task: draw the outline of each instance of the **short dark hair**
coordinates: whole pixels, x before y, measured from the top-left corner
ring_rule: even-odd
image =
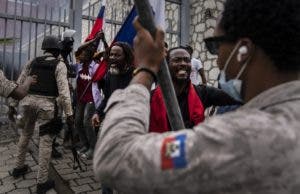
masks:
[[[220,23],[220,27],[229,38],[236,40],[239,38],[246,37],[252,40],[254,44],[262,49],[270,58],[278,69],[287,71],[300,70],[300,0],[227,0],[224,5],[224,9]]]
[[[134,56],[132,47],[127,43],[125,42],[115,42],[108,48],[107,52],[109,57],[109,53],[111,52],[111,48],[114,46],[118,46],[122,48],[124,53],[125,58],[124,59],[126,65],[133,66],[134,64]]]
[[[90,60],[91,59],[92,59],[95,52],[95,49],[93,47],[87,46],[85,47],[81,47],[76,51],[75,52],[75,57],[78,57],[84,50],[85,54],[85,57]]]
[[[183,49],[187,51],[190,55],[190,56],[191,58],[191,54],[189,52],[189,51],[186,46],[179,46],[171,48],[167,51],[167,53],[166,59],[167,63],[169,63],[170,55],[170,53],[174,50],[179,49]]]
[[[186,45],[187,50],[190,54],[192,57],[193,52],[193,48],[189,45]]]

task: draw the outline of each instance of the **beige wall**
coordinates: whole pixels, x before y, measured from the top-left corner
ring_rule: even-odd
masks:
[[[191,27],[190,28],[190,43],[194,50],[194,57],[199,59],[202,61],[208,82],[211,85],[217,86],[216,80],[219,72],[219,70],[216,64],[216,57],[209,54],[206,49],[204,44],[203,39],[207,37],[212,36],[213,31],[216,24],[216,20],[219,14],[223,8],[223,4],[224,0],[190,0]],[[210,9],[211,15],[209,18],[206,14]]]

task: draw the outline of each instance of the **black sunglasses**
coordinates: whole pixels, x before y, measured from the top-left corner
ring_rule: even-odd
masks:
[[[224,42],[228,41],[232,41],[232,40],[225,36],[214,36],[216,37],[212,37],[206,38],[204,39],[205,45],[208,51],[213,55],[218,55],[218,51],[221,43]]]

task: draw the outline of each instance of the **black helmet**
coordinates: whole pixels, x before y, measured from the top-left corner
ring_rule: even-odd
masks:
[[[62,48],[61,43],[58,37],[51,35],[49,36],[45,36],[43,42],[42,41],[42,45],[41,49],[43,50],[56,49],[60,50]]]

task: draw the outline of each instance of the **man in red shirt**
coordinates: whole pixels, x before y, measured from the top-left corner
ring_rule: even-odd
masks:
[[[192,84],[190,77],[192,67],[191,62],[191,55],[187,47],[179,46],[170,49],[167,53],[166,57],[168,64],[178,102],[180,108],[184,123],[186,128],[191,128],[205,120],[204,119],[204,112],[206,108],[213,106],[233,105],[240,104],[238,102],[221,90],[210,86],[202,85],[197,85]],[[149,132],[157,132],[161,133],[163,132],[170,131],[171,129],[167,116],[167,114],[160,87],[158,86],[151,94],[150,108],[151,108]]]
[[[95,131],[90,121],[95,111],[95,107],[99,106],[102,100],[102,96],[99,90],[96,82],[91,82],[91,80],[99,65],[99,64],[94,61],[93,57],[95,50],[92,46],[87,45],[86,48],[80,48],[76,54],[79,62],[81,63],[77,65],[76,94],[76,101],[77,99],[76,110],[75,125],[78,133],[81,144],[81,146],[78,152],[88,159],[92,159],[94,148],[96,141],[96,136]]]

